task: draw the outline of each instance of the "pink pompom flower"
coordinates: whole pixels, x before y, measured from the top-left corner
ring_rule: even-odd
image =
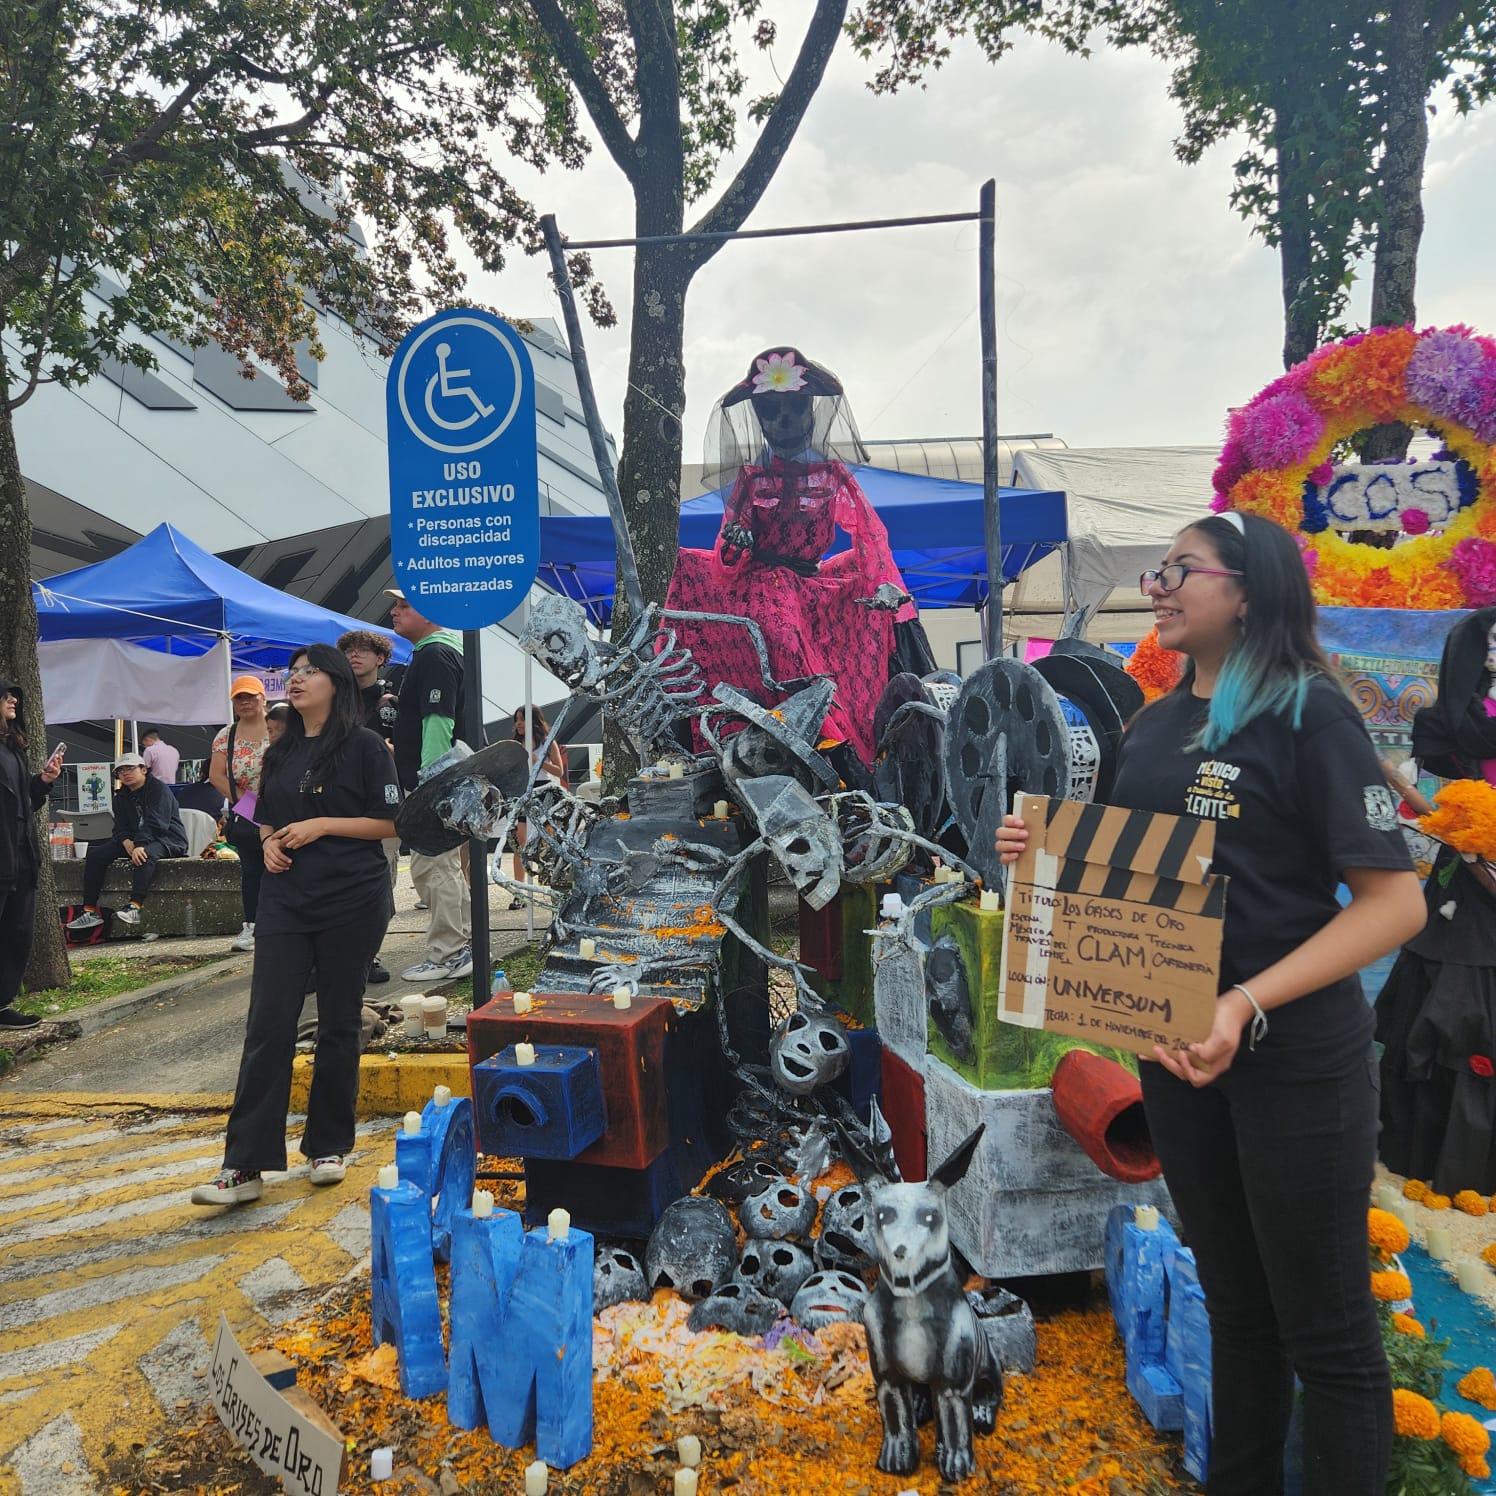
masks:
[[[1305,397],[1293,391],[1284,391],[1259,400],[1245,411],[1243,425],[1243,446],[1253,469],[1277,469],[1305,460],[1310,454],[1324,432],[1324,418]]]
[[[1403,510],[1400,517],[1401,530],[1408,535],[1422,535],[1430,529],[1430,518],[1426,512],[1417,508]]]

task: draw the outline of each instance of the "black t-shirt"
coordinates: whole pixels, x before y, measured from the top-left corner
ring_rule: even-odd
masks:
[[[310,845],[290,850],[291,869],[279,874],[266,873],[259,897],[256,935],[325,929],[353,922],[360,914],[376,908],[387,913],[390,896],[388,866],[380,841],[326,835]],[[294,821],[319,817],[393,819],[401,801],[393,760],[383,740],[374,732],[360,727],[349,737],[335,766],[316,784],[309,773],[317,739],[297,743],[262,783],[256,813],[262,825],[278,828]]]
[[[1335,683],[1321,677],[1310,684],[1300,728],[1278,715],[1259,716],[1218,750],[1185,748],[1204,721],[1209,703],[1184,692],[1174,692],[1137,716],[1124,736],[1111,802],[1115,805],[1210,820],[1217,826],[1214,871],[1229,876],[1223,935],[1221,987],[1245,983],[1300,945],[1339,913],[1336,890],[1346,868],[1405,870],[1412,867],[1390,792],[1361,717]],[[1372,1037],[1372,1015],[1355,976],[1271,1011],[1268,1034],[1251,1054],[1244,1042],[1234,1064],[1270,1061],[1284,1075],[1333,1074],[1365,1056]]]
[[[463,657],[459,651],[441,640],[433,639],[416,647],[401,684],[398,710],[393,739],[400,783],[408,792],[417,786],[421,765],[422,730],[425,718],[434,714],[460,721],[463,704]]]

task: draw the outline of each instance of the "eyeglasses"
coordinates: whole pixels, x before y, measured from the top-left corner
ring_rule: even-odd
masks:
[[[324,672],[318,667],[307,665],[291,667],[287,672],[287,680],[317,676]]]
[[[1244,576],[1242,571],[1205,567],[1176,562],[1157,569],[1144,571],[1139,578],[1140,592],[1145,596],[1149,595],[1150,588],[1156,585],[1165,595],[1179,590],[1188,575],[1192,573],[1205,575],[1226,576]]]
[[[382,659],[387,657],[380,651],[369,646],[350,645],[343,650],[346,657],[356,654],[363,655],[373,655]]]

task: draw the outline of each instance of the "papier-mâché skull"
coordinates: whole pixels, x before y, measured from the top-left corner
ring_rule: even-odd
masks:
[[[776,1084],[791,1094],[803,1096],[834,1080],[845,1071],[850,1061],[850,1047],[846,1033],[840,1022],[830,1015],[797,1011],[788,1016],[776,1029],[770,1043],[770,1069]]]

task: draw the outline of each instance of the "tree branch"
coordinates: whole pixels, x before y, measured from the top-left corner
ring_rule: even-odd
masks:
[[[105,163],[104,172],[106,179],[114,179],[130,166],[153,156],[157,144],[176,124],[188,107],[220,70],[220,65],[216,63],[202,68],[188,78],[181,91],[134,141],[112,153]]]
[[[556,0],[529,0],[530,5],[556,56],[581,98],[608,151],[631,184],[638,186],[639,163],[635,154],[635,143],[597,74],[576,31],[568,21]]]
[[[692,232],[729,232],[740,228],[765,191],[794,136],[823,77],[844,23],[848,0],[819,0],[789,79],[750,154],[718,200],[694,225]],[[696,269],[708,261],[723,245],[721,240],[690,247]]]

